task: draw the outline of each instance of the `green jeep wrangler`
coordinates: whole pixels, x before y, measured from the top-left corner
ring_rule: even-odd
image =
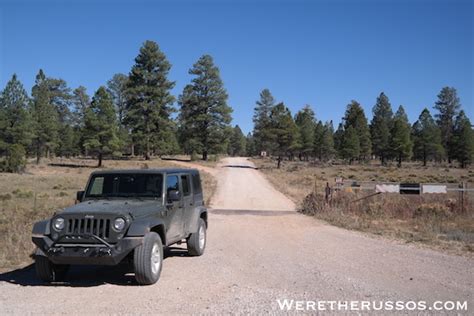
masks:
[[[203,201],[203,194],[199,172],[194,169],[151,169],[149,170],[115,170],[92,172],[85,190],[77,192],[77,204],[57,212],[52,218],[35,223],[33,230],[32,239],[37,248],[35,255],[35,264],[38,277],[47,282],[57,281],[64,277],[70,265],[74,264],[99,265],[116,265],[125,259],[133,263],[136,281],[140,284],[152,284],[158,281],[161,272],[163,259],[163,247],[186,241],[189,254],[195,256],[203,255],[206,245],[206,232],[208,224],[208,213]]]

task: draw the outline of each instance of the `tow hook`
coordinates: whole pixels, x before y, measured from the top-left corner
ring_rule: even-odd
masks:
[[[64,252],[64,248],[62,247],[58,248],[50,248],[48,251],[48,252],[53,254],[62,253]]]
[[[109,248],[105,249],[100,249],[100,253],[103,255],[107,255],[110,256],[111,254],[111,249]]]

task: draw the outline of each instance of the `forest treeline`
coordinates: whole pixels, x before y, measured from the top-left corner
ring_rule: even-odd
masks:
[[[363,163],[376,158],[383,164],[395,159],[401,167],[402,161],[419,160],[425,165],[429,161],[458,161],[463,168],[472,162],[474,154],[474,133],[469,119],[463,111],[455,89],[448,86],[442,89],[434,106],[435,116],[425,107],[415,124],[410,124],[402,105],[394,114],[388,98],[384,93],[379,94],[373,109],[373,120],[369,123],[362,107],[357,101],[351,101],[341,122],[335,131],[332,120],[324,123],[316,119],[314,111],[308,105],[293,116],[284,103],[277,103],[268,88],[262,91],[254,111],[254,131],[245,136],[239,126],[232,126],[232,109],[228,104],[228,97],[218,69],[210,55],[203,55],[189,71],[193,78],[177,98],[170,93],[176,83],[167,79],[171,65],[155,41],[146,41],[142,46],[128,75],[117,73],[90,97],[83,85],[72,90],[63,79],[48,77],[41,69],[29,96],[15,73],[0,94],[0,170],[16,173],[24,168],[27,157],[35,157],[38,164],[42,157],[58,156],[62,157],[95,156],[100,167],[104,156],[114,157],[142,155],[146,159],[156,156],[179,154],[202,155],[202,159],[207,160],[210,154],[259,155],[263,152],[278,158],[279,163],[283,158],[327,161],[344,158],[348,163],[358,162]]]

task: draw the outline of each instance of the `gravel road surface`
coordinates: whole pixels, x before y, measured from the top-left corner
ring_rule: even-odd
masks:
[[[364,235],[323,224],[309,217],[296,213],[294,204],[270,185],[258,170],[244,158],[226,158],[213,173],[218,176],[218,189],[212,201],[206,253],[200,257],[188,257],[183,246],[174,247],[167,252],[160,281],[153,286],[137,286],[134,282],[133,274],[124,267],[87,267],[73,268],[64,284],[45,285],[38,281],[31,266],[0,275],[0,314],[170,314],[207,313],[211,314],[234,313],[281,313],[277,299],[311,300],[367,300],[371,301],[422,300],[430,302],[438,300],[467,301],[469,310],[466,314],[474,314],[473,295],[474,268],[472,258],[449,255],[435,251]]]

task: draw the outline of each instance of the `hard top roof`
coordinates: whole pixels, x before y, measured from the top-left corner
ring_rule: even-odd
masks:
[[[200,172],[196,169],[184,168],[157,168],[155,169],[112,169],[96,171],[92,172],[92,175],[109,174],[146,174],[167,173],[189,173],[194,174]]]

